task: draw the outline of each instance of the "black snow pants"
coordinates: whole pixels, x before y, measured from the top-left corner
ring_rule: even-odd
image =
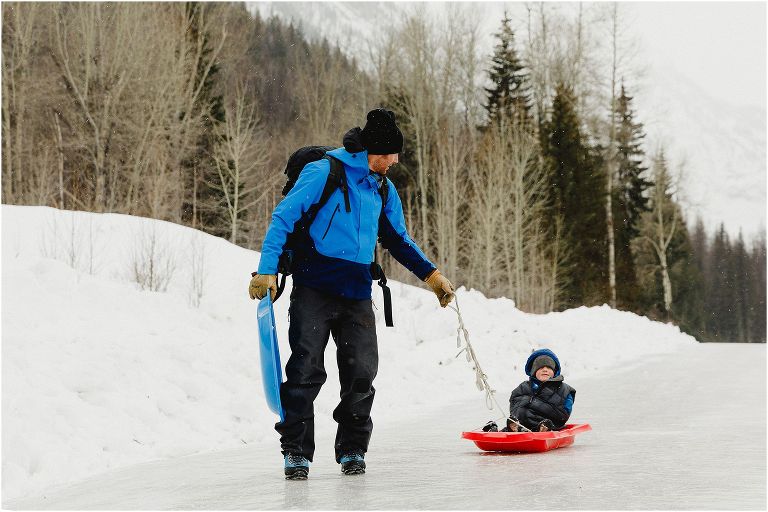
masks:
[[[375,392],[372,383],[378,368],[378,354],[375,321],[371,299],[355,300],[328,295],[307,287],[295,286],[291,294],[289,312],[289,339],[291,354],[286,367],[286,381],[281,385],[280,394],[285,419],[274,426],[280,435],[282,452],[302,455],[312,462],[314,453],[314,414],[313,403],[327,377],[324,365],[324,353],[330,334],[337,345],[337,361],[341,388],[339,404],[333,412],[333,418],[339,424],[334,446],[337,463],[343,454],[353,452],[366,453],[373,426],[370,414]]]

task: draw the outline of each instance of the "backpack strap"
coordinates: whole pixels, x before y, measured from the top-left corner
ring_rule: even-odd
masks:
[[[383,269],[379,263],[376,247],[374,249],[374,260],[371,266],[371,274],[373,279],[378,280],[378,284],[382,289],[384,304],[385,323],[387,327],[393,327],[392,307],[391,298],[391,292],[387,284],[387,279]],[[383,183],[378,190],[382,200],[382,205],[379,218],[379,227],[381,224],[381,218],[384,214],[384,209],[387,202],[389,190],[388,182],[385,176]]]
[[[382,215],[385,206],[387,202],[389,193],[389,188],[388,179],[384,176],[384,181],[379,189],[379,193],[381,197],[382,201]]]
[[[330,162],[330,171],[319,200],[308,208],[305,220],[305,229],[308,229],[310,225],[314,222],[316,216],[320,209],[329,201],[330,197],[336,189],[340,188],[344,195],[346,212],[351,212],[351,208],[346,178],[346,174],[344,170],[343,163],[337,159],[327,155],[322,157]]]
[[[335,188],[340,188],[343,192],[345,204],[345,209],[347,213],[351,213],[351,207],[345,170],[342,162],[339,160],[331,156],[326,154],[323,158],[330,162],[330,170],[329,177],[319,203],[321,207],[327,202],[331,194]],[[329,190],[329,184],[333,183],[333,188]]]

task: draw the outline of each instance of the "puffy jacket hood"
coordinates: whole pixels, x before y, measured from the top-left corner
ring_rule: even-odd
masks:
[[[551,350],[547,349],[539,349],[530,354],[527,360],[525,367],[525,372],[529,377],[534,378],[531,374],[532,365],[534,360],[541,355],[546,355],[552,358],[555,362],[556,366],[554,376],[555,377],[559,376],[561,371],[561,366],[559,360],[555,354]]]

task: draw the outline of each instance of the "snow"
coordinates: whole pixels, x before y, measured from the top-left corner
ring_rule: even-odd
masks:
[[[51,489],[3,504],[12,510],[428,510],[607,510],[762,510],[766,502],[765,344],[694,344],[671,354],[654,355],[606,376],[599,373],[569,381],[579,389],[572,421],[590,423],[594,430],[578,435],[573,446],[541,454],[503,454],[482,452],[458,433],[482,425],[490,416],[475,400],[453,400],[449,409],[423,411],[416,419],[377,413],[365,476],[342,476],[333,455],[335,425],[328,416],[317,416],[317,449],[307,482],[285,482],[276,442],[145,463],[105,473],[61,489]],[[744,361],[752,361],[748,371],[728,372],[728,368],[744,368]],[[734,436],[722,422],[735,425],[739,433]],[[734,393],[733,389],[750,389],[749,393]]]
[[[2,492],[6,501],[107,471],[144,462],[245,446],[277,448],[276,417],[267,408],[261,387],[256,328],[256,304],[247,297],[247,285],[260,254],[180,225],[124,215],[61,211],[49,208],[2,205]],[[481,293],[461,287],[457,294],[462,315],[479,360],[503,405],[509,392],[525,378],[522,367],[530,351],[545,346],[559,354],[568,383],[636,364],[651,354],[673,353],[697,343],[674,327],[604,306],[542,315],[521,313],[510,299],[486,299]],[[395,328],[385,328],[379,286],[374,286],[380,359],[374,415],[386,416],[388,421],[411,422],[429,414],[435,415],[458,402],[477,404],[478,418],[499,414],[485,410],[483,395],[475,388],[473,370],[463,357],[456,359],[456,312],[441,308],[429,290],[391,282]],[[141,290],[131,277],[133,263],[153,237],[160,262],[173,269],[165,291]],[[329,418],[338,398],[338,381],[332,342],[325,362],[329,377],[314,406],[319,418]],[[287,299],[275,303],[282,360],[287,361]],[[192,263],[204,255],[204,294],[195,306]]]

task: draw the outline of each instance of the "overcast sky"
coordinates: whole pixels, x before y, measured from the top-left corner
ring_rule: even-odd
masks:
[[[766,4],[762,2],[634,2],[626,4],[628,20],[635,20],[632,24],[648,58],[676,68],[694,80],[711,95],[738,104],[766,107]]]

